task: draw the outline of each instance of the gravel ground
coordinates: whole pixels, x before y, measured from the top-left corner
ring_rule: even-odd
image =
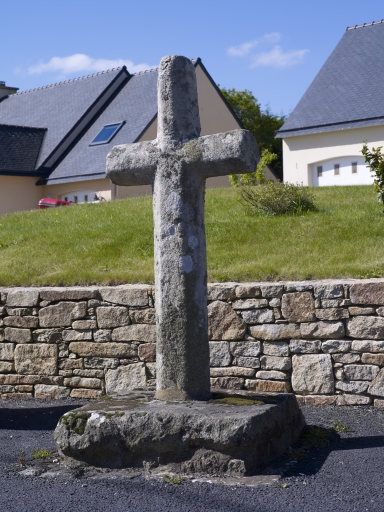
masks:
[[[124,472],[88,473],[62,471],[51,477],[54,455],[47,466],[48,471],[39,476],[25,476],[20,472],[38,468],[38,463],[32,463],[32,452],[39,449],[54,450],[53,431],[59,418],[63,413],[84,403],[79,400],[70,399],[57,401],[0,401],[0,510],[6,512],[73,512],[146,511],[265,512],[301,511],[305,512],[384,511],[384,410],[363,407],[302,406],[308,425],[317,428],[309,431],[286,457],[259,471],[268,483],[254,486],[230,485],[184,480],[178,484],[167,483],[164,479],[146,474],[137,475]],[[330,433],[325,430],[333,426],[335,420],[340,420],[341,426],[350,427],[350,430]],[[29,466],[20,465],[22,451]],[[270,475],[281,475],[278,479]]]

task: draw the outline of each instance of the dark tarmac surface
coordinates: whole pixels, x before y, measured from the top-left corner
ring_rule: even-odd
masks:
[[[127,472],[87,473],[61,471],[52,474],[52,467],[60,467],[51,456],[48,471],[39,476],[24,476],[21,471],[40,469],[39,463],[32,459],[32,452],[39,449],[54,450],[53,431],[59,418],[64,412],[82,405],[85,401],[70,399],[55,401],[0,401],[0,512],[76,512],[143,511],[266,512],[298,511],[302,512],[355,511],[384,512],[384,410],[367,407],[302,406],[308,425],[317,428],[308,431],[289,454],[274,464],[258,471],[267,483],[251,487],[240,485],[225,485],[187,480],[173,484],[167,483],[163,476],[156,478],[147,474],[136,476]],[[350,431],[332,432],[324,430],[332,427],[335,420],[340,420],[342,426],[350,427]],[[24,451],[26,466],[19,465]]]

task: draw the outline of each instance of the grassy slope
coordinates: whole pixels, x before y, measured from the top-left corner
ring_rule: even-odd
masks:
[[[266,280],[344,277],[363,277],[384,276],[384,216],[377,204],[371,187],[332,187],[314,189],[320,211],[300,217],[265,218],[250,215],[238,204],[234,189],[208,190],[206,202],[206,221],[209,281],[246,280]],[[153,246],[151,197],[142,197],[98,205],[88,205],[15,214],[0,217],[0,286],[19,285],[63,285],[93,283],[153,282]]]

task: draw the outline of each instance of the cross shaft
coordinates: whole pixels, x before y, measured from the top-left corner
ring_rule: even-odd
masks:
[[[159,67],[158,90],[158,138],[154,141],[117,146],[107,156],[107,173],[113,183],[120,185],[137,185],[152,184],[153,193],[157,345],[157,398],[166,400],[175,399],[190,399],[205,400],[210,397],[208,327],[207,312],[207,276],[204,213],[205,180],[209,177],[237,173],[253,172],[259,157],[256,142],[249,131],[239,130],[201,137],[195,70],[190,60],[179,56],[169,56],[162,59]]]

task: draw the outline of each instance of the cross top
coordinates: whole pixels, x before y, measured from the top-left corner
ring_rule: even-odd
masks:
[[[113,183],[120,185],[139,185],[152,184],[153,193],[157,345],[157,398],[166,400],[177,399],[190,399],[205,400],[210,398],[208,326],[207,313],[207,286],[206,248],[204,224],[204,205],[205,181],[208,177],[254,171],[259,157],[257,144],[251,133],[245,130],[238,130],[200,137],[200,124],[195,70],[191,60],[180,56],[166,56],[160,62],[158,80],[158,131],[157,140],[113,147],[107,158],[107,173]]]
[[[158,82],[158,140],[163,143],[178,142],[186,142],[192,139],[199,137],[201,129],[200,122],[198,104],[195,69],[190,60],[183,57],[173,57],[167,56],[162,59],[159,69]]]

